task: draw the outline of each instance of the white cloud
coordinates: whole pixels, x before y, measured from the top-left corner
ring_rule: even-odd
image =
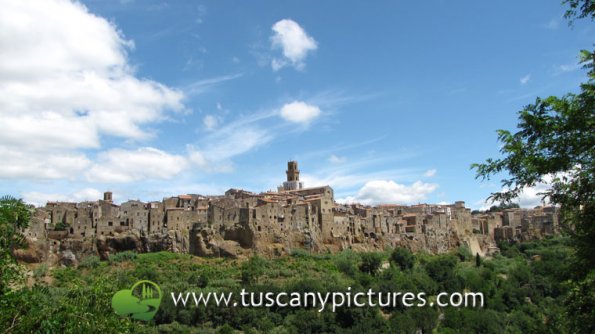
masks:
[[[100,154],[95,164],[86,174],[88,180],[92,182],[111,182],[116,183],[138,181],[146,178],[161,179],[170,179],[179,174],[188,167],[188,163],[185,157],[178,155],[173,155],[154,148],[146,147],[131,151],[122,149],[113,149]]]
[[[190,162],[201,168],[205,169],[209,166],[209,162],[202,152],[194,149],[195,148],[190,145],[188,147],[187,145],[188,154],[188,158]]]
[[[83,154],[72,152],[67,152],[55,153],[43,151],[28,151],[15,148],[8,146],[0,145],[0,155],[2,163],[0,163],[0,178],[9,179],[55,179],[74,178],[91,165],[91,161]]]
[[[219,122],[217,118],[215,116],[211,115],[208,115],[203,118],[203,123],[205,127],[209,130],[213,130],[218,124]]]
[[[96,189],[92,188],[85,188],[75,192],[67,195],[63,194],[53,193],[31,192],[24,192],[22,195],[24,202],[38,206],[43,206],[49,201],[71,202],[92,201],[98,200],[103,198],[103,193]]]
[[[345,162],[346,160],[346,158],[345,157],[341,157],[334,154],[331,154],[331,155],[328,160],[330,162],[334,164],[340,164]]]
[[[427,170],[424,174],[425,177],[432,177],[436,175],[437,171],[436,169],[429,169],[431,170]]]
[[[543,195],[541,194],[545,192],[549,189],[551,189],[551,184],[555,177],[562,179],[571,175],[567,173],[559,173],[555,175],[547,175],[543,178],[543,182],[538,183],[531,187],[527,187],[519,194],[518,198],[512,201],[517,203],[524,208],[532,208],[536,206],[547,205],[550,203],[547,199],[543,200]],[[506,191],[506,188],[502,189]]]
[[[272,26],[273,34],[271,37],[272,49],[281,49],[283,54],[283,58],[274,58],[271,63],[272,68],[276,71],[287,65],[291,65],[297,69],[301,69],[305,66],[304,61],[308,53],[317,49],[317,42],[310,36],[306,32],[298,23],[290,19],[284,19],[277,22]]]
[[[530,81],[531,77],[531,76],[532,75],[528,74],[524,76],[519,79],[519,81],[521,85],[525,85]]]
[[[526,208],[534,208],[532,207],[543,205],[544,203],[542,200],[542,195],[538,194],[543,192],[549,188],[549,186],[545,184],[538,184],[533,187],[525,188],[518,198],[513,202],[517,202],[521,207]]]
[[[300,123],[306,123],[306,124],[310,122],[321,114],[319,107],[312,105],[299,101],[296,101],[286,104],[281,108],[280,115],[285,119],[291,122]]]
[[[103,18],[93,15],[81,3],[62,0],[29,1],[0,0],[0,49],[0,158],[0,178],[29,177],[54,179],[79,175],[91,162],[80,149],[101,148],[101,136],[113,136],[134,140],[142,140],[153,135],[146,125],[166,119],[168,111],[183,110],[183,94],[154,81],[137,78],[127,58],[127,51],[134,47],[133,42],[125,39],[115,26]]]
[[[566,178],[571,178],[571,173],[562,172],[554,175],[550,174],[543,176],[543,182],[538,183],[531,187],[525,187],[518,197],[512,200],[513,203],[517,203],[520,207],[525,208],[532,208],[538,206],[547,205],[551,204],[548,199],[544,199],[542,194],[553,187],[551,185],[555,178],[558,178],[564,182]],[[499,203],[489,203],[485,202],[487,207]],[[504,192],[509,189],[505,187],[500,191]]]
[[[438,184],[426,183],[417,181],[409,186],[397,183],[391,180],[374,180],[366,183],[358,192],[356,196],[352,196],[342,199],[338,199],[337,202],[352,203],[359,203],[367,205],[388,204],[413,204],[425,200],[427,195],[433,192],[438,188]]]

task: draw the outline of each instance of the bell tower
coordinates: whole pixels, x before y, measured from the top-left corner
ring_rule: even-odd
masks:
[[[299,170],[297,166],[297,161],[289,161],[288,163],[288,167],[286,172],[287,176],[287,182],[295,181],[299,181]]]
[[[107,202],[112,202],[112,193],[111,191],[108,191],[104,192],[104,198],[103,200]]]
[[[303,183],[299,181],[299,177],[300,171],[299,172],[297,161],[289,161],[287,167],[286,176],[287,174],[287,181],[283,183],[283,190],[285,191],[294,190],[298,190],[303,188]]]

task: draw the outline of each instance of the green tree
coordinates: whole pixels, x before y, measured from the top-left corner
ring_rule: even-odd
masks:
[[[360,264],[360,269],[361,271],[375,276],[378,272],[382,263],[382,258],[381,254],[377,253],[363,253],[361,256],[362,261]]]
[[[519,196],[522,191],[539,183],[546,183],[550,186],[541,195],[550,202],[561,206],[561,215],[563,224],[570,227],[576,239],[578,256],[582,262],[581,267],[588,270],[595,268],[595,257],[590,256],[595,252],[595,227],[593,223],[595,219],[595,74],[592,67],[594,56],[592,52],[582,51],[582,62],[590,66],[588,82],[581,85],[581,92],[577,94],[568,94],[562,97],[537,98],[535,103],[527,106],[519,113],[519,131],[514,134],[506,130],[498,130],[499,138],[503,145],[501,151],[503,157],[498,159],[488,159],[485,163],[473,164],[472,168],[476,169],[478,178],[487,179],[501,172],[506,172],[511,176],[503,181],[504,191],[491,194],[490,199],[508,202]]]
[[[249,285],[257,283],[259,277],[263,275],[265,271],[266,267],[266,260],[256,255],[251,257],[248,261],[244,262],[241,267],[241,278],[243,283]]]
[[[434,257],[425,265],[427,273],[433,280],[437,282],[442,290],[440,291],[455,291],[462,287],[462,282],[457,277],[455,273],[455,267],[459,261],[456,256],[446,254]]]
[[[9,196],[5,196],[0,199],[0,295],[5,293],[8,289],[9,284],[15,279],[18,278],[20,273],[14,256],[14,249],[25,246],[25,241],[21,231],[28,226],[30,215],[27,205],[20,199],[16,199]]]
[[[490,199],[508,202],[517,197],[525,188],[534,186],[539,183],[546,183],[549,187],[541,195],[550,202],[560,206],[562,224],[573,237],[576,254],[573,273],[574,279],[570,284],[571,291],[587,291],[578,298],[571,293],[567,300],[570,331],[580,333],[592,333],[594,329],[595,317],[592,307],[595,303],[595,292],[584,287],[592,286],[592,280],[595,270],[595,223],[595,52],[582,50],[580,54],[581,62],[587,71],[587,82],[580,85],[579,93],[565,95],[561,97],[551,96],[545,99],[537,98],[534,104],[529,105],[519,112],[518,132],[514,133],[504,130],[498,130],[498,136],[503,145],[500,151],[504,157],[497,159],[489,159],[484,163],[471,165],[477,171],[477,178],[486,179],[501,172],[507,172],[509,177],[502,181],[505,190],[491,194]],[[565,0],[569,7],[565,15],[571,22],[576,18],[586,18],[595,19],[595,0]]]
[[[567,3],[570,8],[565,12],[565,17],[571,20],[571,22],[573,18],[586,18],[591,17],[591,19],[595,19],[595,1],[591,0],[566,0],[562,3]]]
[[[503,202],[499,204],[501,205],[494,205],[490,207],[489,212],[497,212],[502,211],[506,209],[515,208],[520,208],[519,204],[515,203],[507,203]]]
[[[398,266],[402,270],[408,270],[412,268],[415,262],[415,257],[409,249],[403,248],[397,248],[392,252],[391,257],[392,262]]]

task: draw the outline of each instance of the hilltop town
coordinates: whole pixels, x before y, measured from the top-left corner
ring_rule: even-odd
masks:
[[[532,209],[512,209],[473,215],[462,200],[449,205],[420,204],[407,206],[395,204],[370,206],[335,203],[333,189],[329,186],[308,188],[300,181],[297,161],[289,161],[286,172],[287,179],[277,190],[258,193],[237,189],[230,189],[220,196],[205,196],[194,194],[185,194],[145,203],[135,199],[116,205],[110,192],[105,192],[103,198],[96,201],[75,203],[63,202],[48,202],[45,207],[36,208],[30,225],[24,232],[30,247],[15,253],[21,261],[72,264],[89,255],[98,255],[104,259],[116,252],[130,250],[140,252],[168,251],[188,253],[200,256],[242,257],[251,255],[278,256],[300,249],[312,252],[335,252],[346,249],[358,251],[382,250],[388,247],[405,247],[415,251],[442,253],[465,245],[473,254],[488,255],[498,251],[496,242],[533,239],[558,233],[558,209],[554,207],[539,207]]]

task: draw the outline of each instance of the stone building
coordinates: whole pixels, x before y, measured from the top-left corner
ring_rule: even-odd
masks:
[[[356,204],[342,204],[335,202],[333,189],[329,186],[306,188],[300,180],[297,162],[289,161],[285,181],[278,191],[255,193],[239,189],[230,189],[220,196],[205,196],[194,194],[184,194],[146,203],[138,200],[130,200],[118,205],[113,202],[112,192],[106,192],[101,200],[80,203],[48,202],[46,206],[36,210],[29,228],[24,232],[30,242],[46,252],[41,258],[57,258],[60,252],[71,251],[79,255],[98,254],[104,258],[111,253],[123,250],[146,252],[165,250],[189,253],[201,256],[248,256],[255,253],[273,256],[289,253],[293,249],[303,249],[314,252],[332,252],[348,249],[362,251],[401,247],[406,247],[414,251],[424,250],[434,253],[441,253],[465,245],[474,253],[487,254],[495,250],[495,241],[540,237],[558,232],[557,208],[539,208],[534,210],[510,209],[495,213],[486,213],[473,216],[462,200],[449,205],[421,204],[411,206],[395,204],[380,205],[375,207]]]

